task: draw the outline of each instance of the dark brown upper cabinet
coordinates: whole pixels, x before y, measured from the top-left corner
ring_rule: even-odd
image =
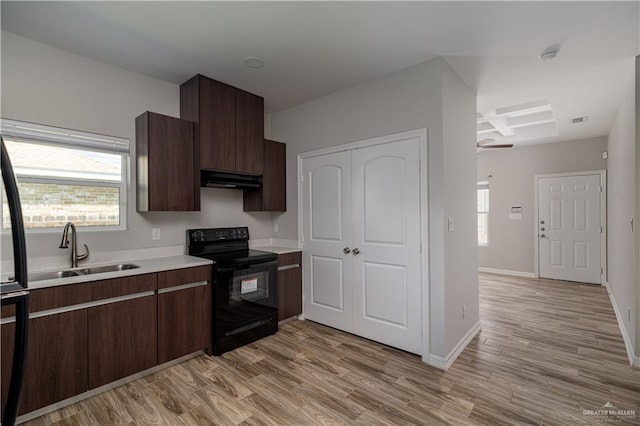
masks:
[[[263,175],[262,186],[257,189],[248,189],[244,190],[244,202],[243,207],[244,211],[286,211],[286,144],[270,140],[264,140],[263,159]]]
[[[193,122],[146,111],[136,119],[137,202],[137,212],[158,211],[200,211],[200,184],[199,168],[195,163],[196,154],[195,131],[195,126]]]
[[[180,86],[180,117],[197,123],[196,142],[199,147],[199,168],[260,175],[263,171],[262,164],[263,150],[262,143],[264,135],[264,99],[258,96],[201,75],[197,75]]]

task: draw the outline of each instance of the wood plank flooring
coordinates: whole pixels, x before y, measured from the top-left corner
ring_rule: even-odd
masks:
[[[27,425],[161,424],[166,425],[222,424],[263,425],[352,424],[381,425],[427,424],[432,425],[515,425],[640,424],[640,370],[629,367],[624,345],[605,289],[599,286],[543,280],[533,280],[482,274],[480,280],[482,330],[446,373],[421,362],[419,357],[307,321],[294,321],[283,325],[277,334],[219,357],[201,356],[31,421]],[[607,401],[624,410],[636,410],[636,416],[616,419],[582,415],[584,410],[599,410]]]

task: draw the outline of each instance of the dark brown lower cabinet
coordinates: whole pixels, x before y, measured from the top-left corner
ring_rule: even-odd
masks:
[[[19,414],[23,414],[46,406],[84,392],[88,389],[87,372],[87,308],[74,311],[34,318],[29,321],[29,334],[28,348]],[[4,405],[10,375],[15,324],[9,323],[1,326],[2,342],[2,400]]]
[[[302,313],[302,273],[301,252],[282,254],[278,255],[278,288],[279,310],[278,320],[283,320]]]
[[[88,308],[88,374],[89,390],[98,387],[157,365],[157,299],[154,295]]]
[[[199,286],[165,292],[158,295],[158,363],[160,364],[200,350],[210,348],[211,330],[211,301],[210,284]]]
[[[165,362],[210,347],[211,325],[211,267],[205,266],[33,290],[30,297],[29,339],[19,415],[30,412],[148,369]],[[15,323],[1,324],[1,366],[0,373],[2,400],[4,405],[10,379]],[[3,308],[0,315],[4,318],[16,315],[13,311]],[[81,305],[88,303],[95,305],[76,309]],[[64,312],[55,314],[48,313],[58,309]],[[121,301],[112,301],[120,297],[129,298]]]

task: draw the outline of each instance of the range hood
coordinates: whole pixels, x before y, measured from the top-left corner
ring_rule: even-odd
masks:
[[[201,170],[201,186],[204,187],[225,188],[234,189],[250,189],[260,188],[261,184],[261,176],[212,170]]]

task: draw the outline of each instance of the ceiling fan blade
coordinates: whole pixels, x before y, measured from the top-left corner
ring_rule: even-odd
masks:
[[[477,141],[477,147],[481,147],[494,141],[495,140],[490,138],[486,138],[479,141]]]
[[[515,145],[511,144],[500,144],[498,145],[490,145],[480,146],[478,147],[482,149],[501,148],[511,148]]]

